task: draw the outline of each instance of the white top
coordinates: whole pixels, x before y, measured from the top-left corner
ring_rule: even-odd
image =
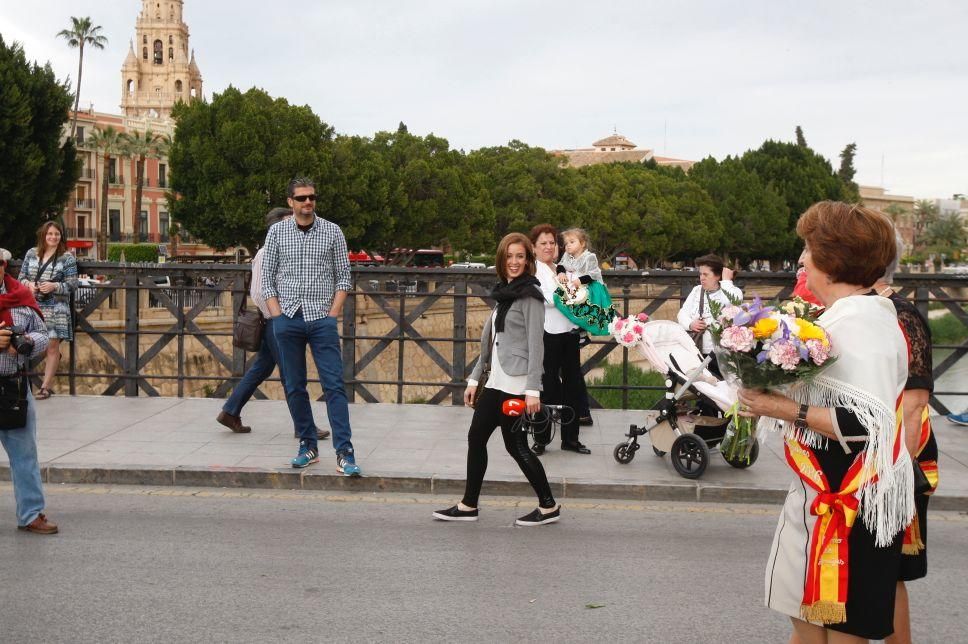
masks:
[[[735,286],[731,280],[721,280],[720,289],[712,293],[706,292],[703,297],[703,311],[702,318],[708,326],[714,322],[709,305],[710,300],[716,301],[724,307],[731,304],[725,293],[729,293],[734,298],[742,299],[743,295],[742,290]],[[678,323],[688,331],[691,323],[699,318],[700,293],[702,292],[702,286],[697,284],[686,299],[677,315]],[[707,354],[713,350],[714,343],[708,329],[703,335],[702,353]]]
[[[512,376],[503,371],[500,364],[499,352],[495,350],[491,352],[490,373],[484,388],[494,389],[513,395],[531,396],[536,398],[540,397],[540,391],[526,390],[527,382],[527,374]],[[478,386],[478,381],[468,378],[468,386]],[[497,313],[496,308],[492,315],[492,329],[495,322]],[[495,342],[500,342],[503,332],[499,332],[495,337]]]
[[[540,283],[540,289],[544,298],[545,313],[544,322],[544,332],[551,334],[559,334],[571,331],[577,327],[556,308],[554,301],[554,292],[559,286],[555,271],[543,262],[537,262],[536,276]]]
[[[262,261],[264,253],[261,247],[252,260],[251,265],[250,296],[253,302],[261,312],[264,318],[269,319],[271,316],[262,293]]]

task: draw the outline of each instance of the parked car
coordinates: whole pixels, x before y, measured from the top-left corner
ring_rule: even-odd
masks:
[[[381,265],[385,263],[384,257],[375,253],[372,256],[365,251],[348,251],[348,257],[351,265]]]
[[[456,269],[486,269],[486,264],[479,262],[459,262],[451,264],[449,268]]]

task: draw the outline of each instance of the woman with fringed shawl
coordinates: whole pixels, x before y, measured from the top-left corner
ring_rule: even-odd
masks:
[[[902,397],[907,377],[907,350],[893,304],[871,289],[896,254],[894,230],[888,217],[865,207],[827,201],[814,204],[799,219],[796,231],[806,244],[801,258],[807,271],[807,285],[827,309],[817,322],[828,331],[836,361],[811,382],[791,387],[789,395],[744,389],[738,394],[746,415],[766,417],[766,424],[783,430],[785,458],[795,475],[777,526],[767,566],[765,584],[767,606],[791,617],[797,639],[803,644],[853,642],[884,638],[893,632],[893,612],[904,528],[914,513],[912,462],[904,443]]]

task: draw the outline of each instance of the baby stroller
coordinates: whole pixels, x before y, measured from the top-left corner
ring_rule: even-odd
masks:
[[[736,401],[736,392],[726,382],[716,379],[706,368],[709,358],[704,359],[689,334],[676,322],[661,320],[646,323],[641,346],[646,358],[655,369],[666,374],[666,394],[650,410],[645,411],[646,421],[642,426],[631,425],[626,440],[614,447],[614,458],[621,464],[630,464],[639,448],[639,437],[648,433],[655,454],[661,457],[669,452],[674,469],[684,478],[695,479],[702,475],[710,462],[710,448],[719,447],[730,427],[730,420],[722,416]],[[726,459],[731,466],[742,469],[751,466],[758,457],[759,445],[754,440],[747,458]]]

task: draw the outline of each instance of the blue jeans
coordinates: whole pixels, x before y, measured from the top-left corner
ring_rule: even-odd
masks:
[[[0,442],[7,454],[15,496],[18,526],[27,526],[41,513],[45,506],[40,469],[37,452],[35,400],[28,391],[28,408],[26,426],[20,429],[0,430]]]
[[[257,389],[272,373],[278,363],[277,350],[273,332],[273,323],[270,318],[266,322],[262,345],[259,351],[243,377],[235,387],[232,393],[223,406],[223,411],[234,416],[241,416],[242,409]],[[280,377],[285,389],[285,379],[280,368]]]
[[[284,314],[273,319],[274,333],[286,393],[287,403],[301,443],[313,449],[317,448],[316,428],[307,391],[307,375],[306,348],[308,344],[324,388],[327,414],[333,437],[334,447],[337,453],[346,452],[352,453],[351,432],[346,394],[342,374],[343,366],[336,318],[329,316],[306,323],[300,309],[291,319]]]

